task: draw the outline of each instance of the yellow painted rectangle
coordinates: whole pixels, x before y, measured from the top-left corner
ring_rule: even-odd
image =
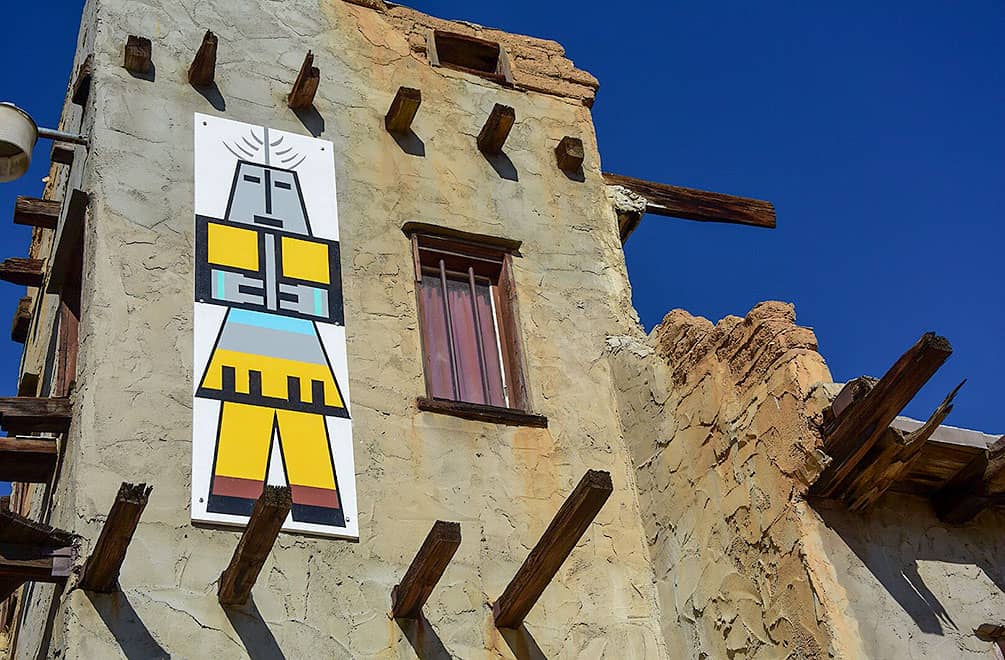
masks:
[[[231,267],[251,271],[259,271],[258,233],[252,230],[245,229],[212,223],[208,223],[208,261],[213,264]]]
[[[326,284],[330,284],[330,270],[328,248],[326,244],[286,237],[281,240],[283,276],[314,282]]]

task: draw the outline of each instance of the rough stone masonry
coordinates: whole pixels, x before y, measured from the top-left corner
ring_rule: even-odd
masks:
[[[644,200],[606,186],[590,111],[599,83],[571,62],[558,43],[435,18],[380,0],[87,0],[72,72],[93,54],[93,81],[83,107],[66,100],[60,128],[91,136],[70,166],[54,164],[44,196],[61,200],[78,188],[91,196],[85,224],[79,345],[71,430],[60,442],[60,466],[51,484],[17,485],[11,508],[80,536],[80,557],[87,557],[121,481],[154,486],[113,595],[79,589],[79,572],[64,586],[29,584],[11,601],[3,644],[11,658],[283,657],[382,658],[789,658],[990,657],[992,646],[970,632],[1003,612],[1001,563],[1005,517],[991,510],[967,527],[947,528],[918,500],[892,496],[866,517],[804,499],[806,489],[825,464],[819,423],[836,390],[811,330],[797,326],[791,305],[769,302],[715,324],[675,310],[647,336],[633,311],[617,213],[644,211]],[[361,538],[357,544],[283,533],[267,559],[248,607],[221,609],[216,585],[241,531],[192,526],[189,516],[192,381],[193,199],[192,116],[196,111],[323,137],[335,144]],[[547,428],[512,426],[419,411],[415,400],[425,392],[411,243],[400,229],[409,221],[522,242],[512,266],[531,411],[548,418]],[[610,472],[615,491],[519,630],[496,629],[491,608],[580,477],[590,469]],[[390,617],[390,595],[435,520],[460,521],[464,539],[417,622]],[[430,63],[429,33],[436,28],[500,44],[509,60],[510,83]],[[47,395],[59,296],[32,289],[34,312],[21,372],[41,376],[35,394]],[[421,90],[423,102],[406,146],[384,130],[384,114],[401,85]],[[501,157],[485,157],[475,146],[479,130],[497,102],[514,108],[517,120]],[[187,83],[188,66],[207,28],[219,38],[214,88],[198,90]],[[314,52],[321,80],[312,108],[293,112],[285,102],[308,49]],[[128,34],[151,39],[153,71],[137,76],[121,66]],[[581,138],[586,154],[581,178],[556,168],[554,148],[565,135]],[[36,229],[29,254],[51,260],[59,231]]]

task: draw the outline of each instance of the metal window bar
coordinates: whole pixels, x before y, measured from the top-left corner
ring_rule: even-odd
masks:
[[[478,357],[482,383],[483,399],[484,404],[491,404],[488,379],[488,374],[485,351],[482,333],[482,325],[478,305],[477,292],[473,267],[469,267],[468,272],[468,282],[470,290],[472,308],[476,327],[475,332]]]
[[[441,291],[442,298],[446,323],[448,346],[451,363],[451,375],[454,397],[455,400],[459,400],[460,396],[458,377],[458,367],[453,335],[451,315],[448,296],[447,275],[444,259],[440,259],[439,264]]]

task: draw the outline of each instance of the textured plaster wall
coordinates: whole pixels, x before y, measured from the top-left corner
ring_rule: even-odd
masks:
[[[37,590],[17,657],[242,657],[251,647],[259,657],[409,657],[418,650],[467,658],[506,656],[537,649],[551,657],[664,658],[657,599],[628,458],[621,436],[604,338],[632,332],[636,325],[614,215],[606,201],[590,114],[582,99],[510,90],[462,73],[431,68],[389,18],[379,12],[339,1],[103,0],[90,5],[96,74],[86,121],[93,122],[93,143],[80,184],[93,195],[88,224],[78,389],[52,523],[81,535],[87,552],[122,481],[144,481],[155,487],[123,568],[120,595],[98,597],[72,588],[54,602]],[[215,583],[237,543],[238,532],[193,527],[189,522],[193,259],[192,114],[197,111],[322,136],[335,143],[361,532],[360,544],[283,534],[266,564],[247,611],[226,614],[217,604]],[[524,241],[514,267],[533,410],[550,418],[547,430],[511,428],[418,412],[414,401],[424,390],[409,244],[398,228],[407,221],[420,221]],[[519,633],[502,635],[492,626],[490,608],[581,474],[591,468],[611,471],[616,491]],[[387,616],[390,594],[435,519],[461,521],[464,541],[426,608],[428,625],[400,627]],[[425,100],[414,125],[416,138],[401,145],[383,130],[383,116],[399,85],[419,87]],[[497,101],[515,107],[518,120],[502,157],[488,161],[474,146],[482,124]],[[206,28],[220,36],[216,93],[201,94],[186,84],[186,70]],[[322,76],[315,109],[297,116],[284,103],[308,47],[316,53]],[[145,35],[153,40],[154,80],[133,77],[120,66],[127,34]],[[572,180],[556,168],[553,149],[565,134],[582,138],[587,147],[585,182]],[[51,642],[42,629],[51,602],[55,603]]]
[[[944,525],[934,516],[928,502],[905,494],[886,497],[877,507],[864,515],[848,513],[843,507],[826,503],[815,504],[821,520],[814,535],[819,534],[822,557],[833,565],[839,587],[830,590],[842,611],[857,622],[860,646],[856,649],[859,657],[882,658],[995,658],[992,644],[980,641],[972,631],[984,623],[998,623],[1005,608],[1005,573],[1001,564],[1005,551],[1005,516],[999,510],[987,510],[971,523],[961,527]]]
[[[676,309],[644,340],[614,336],[609,342],[618,386],[620,411],[636,472],[642,512],[664,614],[663,630],[672,658],[802,658],[847,657],[840,638],[841,617],[826,591],[833,579],[827,565],[816,561],[804,542],[807,510],[798,497],[819,465],[816,450],[819,439],[810,419],[819,408],[817,383],[831,380],[812,331],[795,325],[792,306],[780,303],[761,303],[744,318],[727,317],[716,325]]]

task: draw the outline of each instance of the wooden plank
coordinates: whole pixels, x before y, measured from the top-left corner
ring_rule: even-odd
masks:
[[[5,397],[0,399],[0,427],[12,435],[28,434],[37,432],[64,433],[69,429],[72,413],[72,405],[68,398]]]
[[[992,482],[1005,471],[1005,436],[1003,436],[961,470],[939,491],[932,496],[932,503],[940,519],[951,524],[962,524],[970,521],[986,508],[993,505],[1005,504],[1005,491],[992,487]]]
[[[562,506],[541,538],[493,607],[494,618],[497,628],[515,628],[520,626],[541,595],[595,518],[613,491],[610,473],[590,470],[586,474]]]
[[[71,166],[75,156],[75,149],[73,145],[58,142],[54,142],[51,152],[50,157],[51,162],[53,163]]]
[[[124,66],[130,72],[136,74],[148,74],[152,66],[152,44],[149,38],[133,35],[129,35],[125,49]]]
[[[304,109],[312,106],[320,81],[320,72],[318,67],[313,66],[314,58],[312,51],[308,51],[297,77],[292,90],[288,97],[288,106],[292,109]]]
[[[405,87],[400,87],[397,92],[385,117],[385,126],[387,131],[396,134],[403,135],[408,133],[421,104],[421,90]]]
[[[511,107],[496,103],[477,139],[478,148],[485,154],[493,155],[501,153],[516,119],[515,110]]]
[[[421,610],[452,559],[461,542],[461,523],[440,521],[436,521],[406,572],[404,578],[392,591],[392,617],[414,619],[419,617]]]
[[[217,57],[218,37],[211,31],[207,30],[188,72],[189,83],[196,87],[205,87],[210,85],[214,82]]]
[[[147,503],[152,488],[144,484],[122,483],[100,534],[84,567],[80,585],[85,590],[106,593],[118,591],[118,576],[128,548],[139,522],[140,517]]]
[[[85,105],[89,95],[93,74],[93,62],[94,58],[93,53],[87,55],[83,62],[78,69],[76,77],[73,83],[73,89],[71,99],[72,103],[82,106]]]
[[[2,437],[0,441],[0,481],[28,483],[49,483],[56,467],[57,455],[57,445],[55,439],[41,438]]]
[[[218,599],[223,606],[239,606],[245,604],[251,595],[251,591],[276,540],[292,505],[291,494],[289,487],[266,486],[264,491],[256,503],[247,526],[243,533],[229,565],[219,578]]]
[[[18,343],[26,343],[30,329],[32,317],[32,307],[33,299],[30,297],[22,297],[18,303],[12,323],[11,332],[11,339]]]
[[[69,561],[72,556],[72,548],[37,545],[0,543],[0,578],[17,578],[22,580],[49,583],[63,583],[69,574]]]
[[[924,447],[953,409],[952,403],[965,381],[952,391],[938,407],[924,425],[910,434],[890,426],[873,450],[862,463],[866,467],[853,477],[842,498],[852,511],[865,511],[873,505],[897,482],[910,471],[914,464],[921,458]]]
[[[19,258],[6,258],[0,265],[0,279],[13,284],[31,287],[41,287],[44,276],[43,268],[44,263],[41,259]]]
[[[21,196],[17,196],[15,203],[13,220],[15,224],[37,227],[44,229],[53,229],[57,226],[62,204],[61,200],[50,200]]]
[[[834,497],[841,492],[846,480],[858,464],[870,451],[900,412],[952,353],[952,348],[947,339],[928,332],[905,353],[859,402],[851,406],[836,421],[832,430],[825,438],[824,451],[833,459],[810,488],[810,495],[818,497]]]
[[[67,206],[64,220],[56,238],[56,245],[49,261],[50,272],[47,287],[47,293],[60,293],[69,271],[77,262],[77,255],[84,237],[84,230],[89,202],[89,195],[81,190],[75,188],[71,193]]]
[[[514,426],[523,426],[537,428],[547,428],[548,424],[547,418],[543,416],[512,409],[487,405],[441,399],[433,399],[421,397],[417,401],[417,406],[420,411],[439,413],[476,421],[481,421]]]
[[[776,228],[776,212],[771,202],[657,183],[610,173],[603,173],[604,178],[608,185],[620,185],[646,198],[647,202],[647,213],[697,221],[728,223],[770,228]]]
[[[569,136],[565,136],[557,146],[555,150],[558,166],[562,170],[568,172],[578,172],[582,167],[585,157],[585,152],[583,143],[581,139]]]

